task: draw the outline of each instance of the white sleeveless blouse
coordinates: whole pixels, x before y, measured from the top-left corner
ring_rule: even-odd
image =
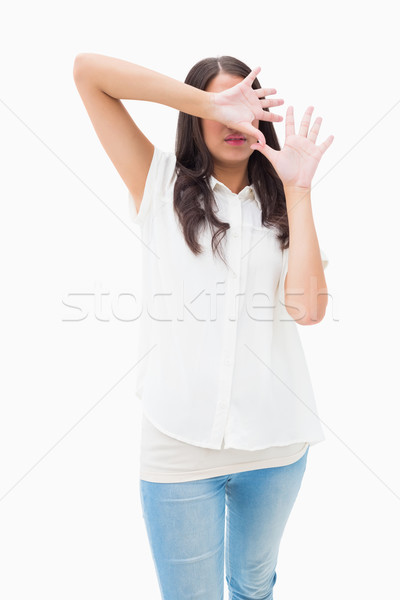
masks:
[[[130,193],[128,197],[130,217],[142,241],[142,275],[144,306],[140,319],[136,393],[143,407],[142,475],[150,480],[188,480],[224,470],[247,468],[255,463],[273,466],[298,459],[307,446],[323,441],[325,437],[317,411],[313,390],[296,323],[285,309],[284,282],[288,266],[288,249],[282,251],[274,228],[265,228],[261,222],[261,204],[253,185],[247,186],[237,195],[212,176],[210,182],[215,197],[217,217],[230,224],[223,250],[228,265],[213,255],[211,248],[211,232],[204,230],[198,239],[205,251],[196,257],[188,247],[173,208],[173,189],[175,181],[175,154],[155,148],[139,212]],[[324,268],[329,264],[325,253],[320,250]]]

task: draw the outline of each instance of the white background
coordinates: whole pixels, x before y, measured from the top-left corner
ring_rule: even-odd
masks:
[[[398,74],[398,23],[393,2],[214,2],[204,1],[193,6],[186,2],[86,2],[54,3],[40,1],[4,4],[1,28],[1,220],[1,342],[2,356],[0,446],[1,597],[5,600],[36,598],[64,600],[160,598],[140,505],[139,482],[140,405],[134,393],[138,321],[129,321],[132,306],[125,294],[140,295],[141,245],[128,221],[127,189],[98,140],[73,81],[73,61],[78,52],[95,52],[129,60],[183,81],[193,64],[206,56],[234,55],[252,67],[261,65],[260,85],[276,88],[286,104],[273,110],[283,116],[289,103],[295,107],[296,128],[308,104],[323,120],[318,142],[336,136],[317,169],[312,196],[314,217],[320,245],[331,261],[325,273],[331,297],[324,321],[314,327],[299,327],[327,440],[310,449],[306,474],[282,540],[274,596],[278,600],[372,600],[399,597],[398,571],[400,509],[398,343],[398,241],[400,88]],[[178,112],[163,105],[129,100],[123,102],[147,137],[163,150],[173,150]],[[82,321],[71,307],[70,294],[81,294]],[[281,144],[284,140],[284,122],[275,125]]]

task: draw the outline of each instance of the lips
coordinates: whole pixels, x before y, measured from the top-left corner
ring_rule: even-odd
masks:
[[[225,137],[225,141],[232,140],[244,140],[245,142],[246,138],[244,136],[232,135]]]

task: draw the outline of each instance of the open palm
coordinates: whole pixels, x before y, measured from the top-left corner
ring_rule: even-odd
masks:
[[[321,145],[315,144],[322,120],[319,116],[315,121],[313,126],[309,131],[309,126],[312,113],[314,109],[312,106],[308,107],[303,117],[298,134],[295,133],[294,116],[293,106],[289,106],[286,113],[285,130],[285,143],[282,150],[278,151],[273,149],[267,145],[263,147],[254,143],[251,148],[256,149],[265,155],[274,167],[284,185],[309,188],[321,157],[331,144],[334,138],[332,134]]]

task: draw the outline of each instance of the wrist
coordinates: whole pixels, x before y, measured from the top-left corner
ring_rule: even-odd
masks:
[[[217,120],[216,115],[215,92],[209,92],[203,91],[204,97],[203,110],[204,114],[204,118],[211,120]]]
[[[311,192],[311,186],[306,186],[291,184],[283,184],[284,189],[285,193],[292,194],[306,194]]]
[[[284,190],[287,209],[289,213],[295,207],[303,206],[307,206],[311,208],[311,188],[307,187],[297,186],[284,186]]]

